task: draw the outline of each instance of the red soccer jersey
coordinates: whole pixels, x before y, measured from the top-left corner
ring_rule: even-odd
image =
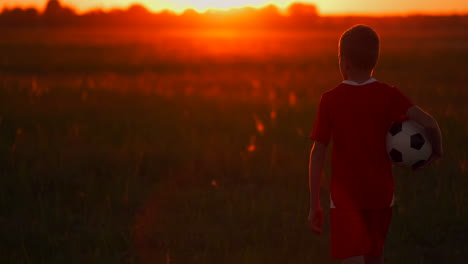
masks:
[[[391,206],[394,190],[394,185],[391,167],[391,162],[386,153],[386,134],[391,123],[400,119],[412,105],[411,101],[396,88],[371,79],[362,85],[353,84],[349,81],[345,81],[336,87],[322,94],[318,111],[311,137],[311,139],[327,144],[333,139],[331,164],[332,168],[330,194],[335,208],[368,210],[385,208]]]

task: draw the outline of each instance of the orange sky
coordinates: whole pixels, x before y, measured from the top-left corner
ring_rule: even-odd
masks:
[[[468,13],[468,0],[366,0],[303,0],[299,2],[310,3],[315,3],[318,7],[320,13],[324,15],[343,14],[370,14],[374,15],[389,14],[399,14],[424,13],[436,14],[441,13],[445,14],[450,13]],[[193,8],[199,11],[204,11],[209,8],[223,8],[247,6],[261,7],[270,4],[274,4],[282,8],[287,6],[296,0],[62,0],[61,2],[74,7],[81,12],[93,8],[100,8],[109,9],[113,7],[126,7],[133,3],[140,3],[155,11],[169,9],[180,12],[188,8]],[[33,6],[41,9],[45,4],[47,0],[0,0],[0,7],[23,6],[21,7]]]

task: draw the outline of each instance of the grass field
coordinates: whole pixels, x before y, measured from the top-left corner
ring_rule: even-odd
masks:
[[[118,31],[43,29],[2,30],[0,41],[0,250],[1,263],[332,263],[328,258],[328,225],[320,238],[309,231],[306,222],[308,208],[307,165],[311,143],[308,139],[320,94],[340,82],[336,51],[340,31],[277,33],[223,31],[209,32],[171,32],[122,30]],[[444,136],[445,156],[438,164],[418,172],[395,169],[397,203],[386,249],[386,263],[465,263],[468,250],[468,120],[468,37],[462,26],[460,31],[440,32],[423,31],[381,32],[382,42],[381,59],[375,73],[377,79],[396,85],[416,103],[434,115],[440,123]],[[323,203],[328,201],[327,179],[323,185]]]

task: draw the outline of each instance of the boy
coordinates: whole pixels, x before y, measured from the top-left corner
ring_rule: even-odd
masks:
[[[331,257],[341,259],[343,264],[357,263],[362,264],[383,263],[383,247],[391,220],[394,197],[394,187],[391,164],[386,152],[386,132],[391,123],[405,117],[415,121],[424,127],[433,146],[433,155],[427,165],[442,155],[441,134],[438,124],[431,116],[415,105],[396,88],[377,81],[371,77],[379,55],[379,38],[376,32],[368,26],[357,25],[344,32],[339,41],[339,65],[344,81],[336,87],[322,94],[317,115],[311,137],[314,141],[310,156],[309,173],[310,202],[309,223],[312,230],[320,235],[322,222],[322,211],[319,198],[320,184],[327,146],[333,138],[332,157],[332,170],[330,192]]]

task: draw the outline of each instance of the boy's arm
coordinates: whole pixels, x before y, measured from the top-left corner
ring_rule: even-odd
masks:
[[[429,165],[433,161],[438,159],[443,155],[442,138],[441,131],[437,122],[433,117],[417,106],[413,106],[407,110],[406,116],[410,119],[416,122],[425,128],[426,131],[433,148],[433,153],[430,161],[425,165]]]
[[[309,170],[309,182],[310,198],[309,223],[311,229],[315,232],[319,234],[322,232],[321,228],[323,221],[322,209],[320,203],[320,192],[321,178],[323,173],[323,169],[326,151],[326,145],[317,141],[315,141],[312,148],[310,153]]]

